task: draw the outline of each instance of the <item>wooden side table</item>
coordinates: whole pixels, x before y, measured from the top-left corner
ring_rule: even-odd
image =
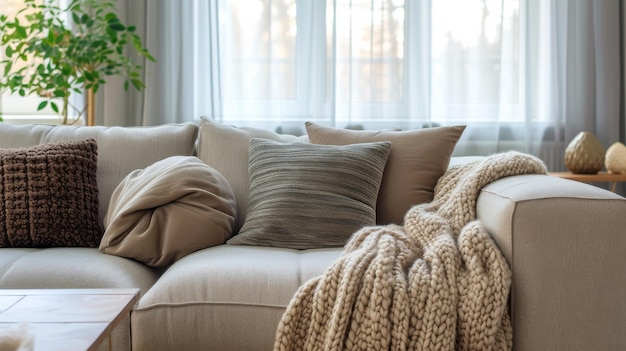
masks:
[[[551,172],[550,175],[566,179],[587,183],[607,182],[611,183],[611,191],[614,192],[617,184],[617,182],[626,182],[626,173],[616,173],[600,172],[596,174],[574,174],[570,172]]]

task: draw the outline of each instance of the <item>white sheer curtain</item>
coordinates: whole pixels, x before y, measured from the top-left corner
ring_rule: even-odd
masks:
[[[143,28],[147,46],[157,58],[157,63],[146,65],[147,89],[142,93],[123,94],[110,83],[99,100],[98,123],[110,125],[153,124],[196,120],[203,115],[231,124],[302,133],[304,120],[339,127],[364,128],[419,128],[435,125],[467,124],[468,128],[455,151],[456,155],[486,154],[513,149],[533,153],[543,158],[553,170],[563,169],[562,157],[566,144],[582,130],[594,132],[607,147],[620,138],[620,69],[619,0],[325,0],[184,0],[179,2],[164,0],[128,0],[119,2],[129,21]]]

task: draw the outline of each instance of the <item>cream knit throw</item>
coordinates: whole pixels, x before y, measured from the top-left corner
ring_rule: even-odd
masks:
[[[274,350],[510,350],[512,346],[512,331],[507,305],[511,275],[508,264],[480,222],[475,219],[475,203],[481,188],[502,177],[521,174],[546,173],[545,165],[537,158],[516,151],[492,155],[480,161],[450,169],[440,180],[435,191],[435,199],[429,204],[418,205],[407,211],[404,227],[396,226],[367,227],[355,233],[341,255],[323,275],[304,284],[292,299],[278,327]]]

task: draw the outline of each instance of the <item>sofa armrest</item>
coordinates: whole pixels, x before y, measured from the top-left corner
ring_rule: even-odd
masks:
[[[626,350],[626,199],[602,189],[590,185],[545,175],[524,175],[504,178],[488,185],[482,190],[477,202],[477,216],[483,223],[511,265],[513,276],[511,291],[511,317],[513,326],[514,350]]]

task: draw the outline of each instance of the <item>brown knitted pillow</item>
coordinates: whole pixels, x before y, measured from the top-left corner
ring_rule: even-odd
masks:
[[[82,141],[72,141],[39,145],[27,148],[0,149],[0,247],[42,247],[65,246],[98,247],[102,231],[98,221],[98,193],[96,176],[97,164],[97,145],[94,138]]]

